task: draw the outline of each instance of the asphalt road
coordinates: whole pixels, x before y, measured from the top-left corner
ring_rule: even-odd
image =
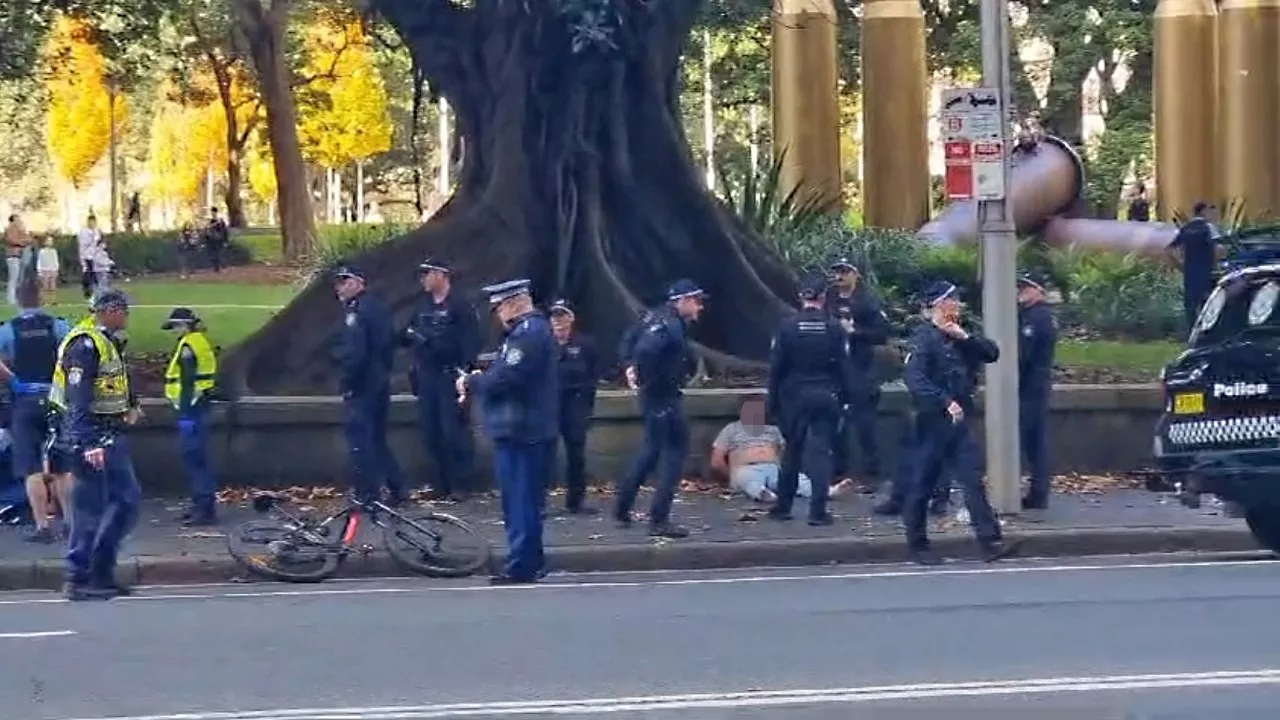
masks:
[[[251,585],[147,589],[131,599],[74,605],[37,593],[0,595],[0,717],[13,720],[104,718],[198,720],[411,720],[422,718],[616,718],[623,720],[844,720],[848,718],[991,718],[1054,710],[1053,718],[1271,718],[1280,704],[1280,564],[1268,561],[1163,557],[1091,561],[1072,566],[1035,562],[919,569],[903,566],[559,577],[536,588],[490,588],[472,583],[335,583],[318,586]]]

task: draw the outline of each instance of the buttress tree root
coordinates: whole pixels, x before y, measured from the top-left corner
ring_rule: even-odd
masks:
[[[793,296],[793,276],[783,263],[755,241],[718,200],[708,195],[694,166],[680,123],[677,102],[679,58],[701,3],[697,0],[479,0],[464,7],[444,0],[374,0],[374,9],[399,33],[435,92],[443,94],[454,108],[464,151],[458,190],[441,211],[420,229],[352,260],[371,275],[371,286],[401,315],[407,314],[419,294],[414,268],[427,254],[451,261],[457,283],[466,288],[514,277],[531,277],[539,303],[563,296],[575,303],[581,323],[608,355],[644,305],[660,302],[665,287],[676,278],[691,277],[711,293],[706,313],[694,331],[700,352],[713,372],[748,372],[762,369],[772,333]],[[328,284],[317,280],[252,338],[232,351],[224,364],[236,391],[257,394],[300,394],[332,390],[335,377],[330,348],[344,316]],[[582,15],[572,3],[603,4],[609,10]]]

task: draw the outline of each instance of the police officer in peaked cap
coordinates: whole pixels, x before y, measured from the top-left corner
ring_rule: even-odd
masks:
[[[1047,278],[1037,273],[1028,273],[1018,277],[1019,333],[1019,419],[1021,447],[1028,466],[1030,480],[1028,490],[1022,499],[1023,509],[1042,510],[1047,508],[1051,487],[1051,478],[1048,454],[1047,429],[1052,382],[1052,374],[1058,329],[1053,309],[1046,300]]]

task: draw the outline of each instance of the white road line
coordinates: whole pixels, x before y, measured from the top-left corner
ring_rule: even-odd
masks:
[[[1218,562],[1181,562],[1040,566],[973,567],[949,569],[920,569],[818,574],[766,575],[762,576],[621,581],[593,581],[569,583],[550,582],[533,585],[500,586],[476,585],[448,586],[426,585],[407,587],[349,588],[290,590],[269,590],[217,593],[188,593],[140,594],[116,599],[112,602],[148,602],[164,600],[195,600],[322,596],[494,592],[545,592],[587,589],[676,586],[702,586],[842,580],[888,580],[950,576],[970,576],[1172,569],[1215,569],[1229,567],[1273,567],[1280,564],[1280,560],[1243,560]],[[59,604],[68,601],[55,597],[0,600],[0,606]]]
[[[58,631],[17,632],[7,633],[0,633],[0,640],[7,639],[30,639],[35,638],[58,637],[73,636],[79,634],[75,631],[69,630],[60,630]]]
[[[548,701],[487,702],[355,708],[327,708],[218,712],[200,712],[159,715],[87,718],[76,720],[423,720],[431,718],[502,717],[529,715],[580,715],[667,710],[754,708],[777,706],[874,702],[890,700],[919,700],[962,697],[1109,691],[1269,685],[1280,684],[1280,669],[1194,673],[1025,679],[801,690],[755,691]]]

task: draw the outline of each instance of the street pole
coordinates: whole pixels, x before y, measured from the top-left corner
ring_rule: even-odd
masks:
[[[1002,164],[1004,197],[979,201],[978,215],[981,244],[982,299],[984,332],[999,346],[1000,354],[997,362],[988,367],[985,386],[985,439],[989,488],[995,510],[1002,514],[1016,514],[1021,508],[1021,480],[1018,410],[1018,330],[1016,304],[1017,241],[1012,212],[1007,195],[1011,177],[1009,123],[1007,113],[1001,126]],[[1009,54],[1009,18],[1006,0],[981,0],[980,10],[983,86],[998,89],[1001,107],[1006,113],[1012,107]]]

